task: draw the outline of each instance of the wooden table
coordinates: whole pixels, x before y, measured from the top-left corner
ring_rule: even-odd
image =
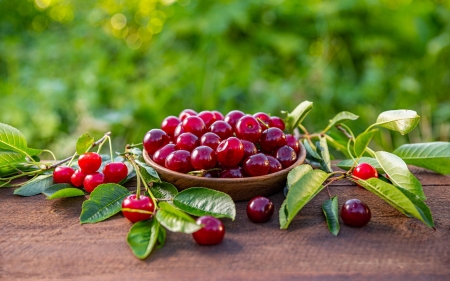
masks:
[[[0,189],[0,280],[7,280],[155,280],[261,280],[450,280],[450,176],[445,177],[416,168],[412,170],[421,181],[435,220],[436,231],[428,228],[419,221],[404,216],[372,194],[348,182],[332,186],[331,192],[339,195],[340,207],[346,199],[359,198],[370,206],[372,213],[372,221],[364,228],[355,228],[342,225],[340,235],[336,238],[328,232],[320,206],[327,197],[325,191],[320,194],[305,207],[295,219],[288,230],[279,230],[277,209],[269,223],[255,224],[250,222],[245,214],[246,202],[237,202],[237,216],[235,222],[223,219],[227,232],[224,240],[219,246],[198,246],[190,235],[168,232],[166,246],[154,251],[147,260],[141,261],[133,256],[125,241],[127,233],[131,225],[121,214],[101,223],[84,225],[79,225],[79,216],[84,198],[73,198],[48,200],[42,195],[24,198],[13,195],[13,189]],[[284,197],[279,193],[271,196],[278,210]]]

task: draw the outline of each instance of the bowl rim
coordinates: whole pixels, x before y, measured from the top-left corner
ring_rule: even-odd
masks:
[[[193,180],[197,180],[213,182],[225,182],[223,181],[230,182],[237,181],[242,182],[251,182],[284,175],[294,168],[305,162],[306,156],[306,150],[303,144],[299,141],[299,151],[296,162],[295,162],[289,167],[277,172],[270,174],[259,176],[254,177],[234,178],[207,178],[185,174],[170,170],[160,165],[153,161],[145,149],[143,149],[143,156],[146,163],[154,168],[163,172],[169,174],[183,178]]]

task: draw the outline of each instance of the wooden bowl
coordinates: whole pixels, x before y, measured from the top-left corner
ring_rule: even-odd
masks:
[[[287,176],[290,170],[304,162],[306,156],[306,152],[304,147],[301,143],[297,161],[294,164],[287,168],[275,173],[262,176],[242,178],[207,178],[194,176],[180,173],[170,170],[155,163],[144,149],[143,154],[145,162],[156,170],[162,180],[171,183],[176,186],[178,190],[183,190],[192,187],[205,187],[227,193],[231,196],[234,201],[245,201],[257,196],[266,196],[271,195],[281,190],[285,187]]]

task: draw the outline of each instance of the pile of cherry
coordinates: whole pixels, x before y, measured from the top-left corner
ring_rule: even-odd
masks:
[[[164,119],[161,125],[161,129],[153,129],[147,132],[143,141],[144,148],[152,158],[154,162],[171,170],[182,173],[188,173],[194,171],[201,171],[200,175],[206,177],[236,178],[260,176],[277,172],[290,166],[296,161],[300,148],[298,140],[292,135],[284,133],[285,125],[281,118],[260,112],[250,116],[236,109],[223,116],[219,111],[203,111],[198,113],[190,109],[184,109],[178,117],[170,116]]]

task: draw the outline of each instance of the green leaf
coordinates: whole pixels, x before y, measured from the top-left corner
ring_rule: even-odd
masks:
[[[388,129],[400,132],[403,135],[408,133],[414,129],[417,125],[419,123],[420,117],[415,111],[411,110],[392,110],[390,111],[386,111],[381,113],[378,117],[376,122],[373,126],[377,125]]]
[[[367,157],[362,157],[358,160],[358,164],[361,163],[367,163],[377,169],[378,173],[385,173],[383,169],[375,158]],[[354,162],[352,159],[345,159],[347,160],[343,160],[338,163],[337,166],[347,171],[353,166]]]
[[[317,148],[317,152],[320,153],[322,159],[323,160],[319,161],[320,165],[325,172],[329,173],[333,172],[331,168],[330,156],[327,143],[326,138],[322,137],[321,136],[320,141],[319,140],[316,144]]]
[[[30,181],[21,187],[16,189],[15,189],[14,193],[15,195],[28,196],[33,196],[41,193],[53,184],[53,179],[52,174],[44,174],[46,175],[41,175]]]
[[[286,198],[287,202],[288,220],[284,226],[284,228],[287,228],[291,221],[304,206],[315,196],[324,188],[323,183],[328,177],[328,174],[320,170],[312,170],[304,175],[290,187],[289,191]]]
[[[377,134],[378,130],[379,129],[372,129],[357,136],[355,142],[354,147],[354,151],[357,159],[358,158],[359,158],[364,154],[365,150],[369,144],[376,132]]]
[[[161,181],[157,172],[151,167],[146,164],[146,163],[139,160],[135,160],[136,164],[141,168],[140,171],[144,179],[147,183],[154,182],[161,182]]]
[[[172,200],[178,193],[178,191],[174,185],[170,183],[166,182],[154,182],[152,187],[150,189],[152,193],[156,198],[161,199]]]
[[[296,182],[303,176],[308,172],[312,170],[312,168],[311,166],[306,164],[302,164],[292,169],[288,174],[287,179],[287,183],[288,187],[289,187]]]
[[[127,242],[131,250],[136,257],[140,259],[144,259],[147,258],[155,246],[159,236],[161,227],[160,223],[157,220],[154,219],[150,220],[140,221],[136,223],[131,227],[127,236]]]
[[[418,179],[410,172],[405,162],[399,157],[394,154],[382,151],[374,152],[379,163],[388,176],[390,181],[395,185],[403,188],[418,196],[422,199],[426,199],[423,190],[422,186]]]
[[[434,227],[434,224],[431,212],[426,204],[417,196],[413,194],[407,190],[387,183],[377,178],[371,178],[365,181],[363,180],[357,180],[357,183],[384,200],[389,204],[404,214],[410,216],[414,217],[425,223],[428,227]]]
[[[80,218],[80,223],[94,223],[102,221],[116,214],[121,211],[122,202],[127,196],[131,194],[127,189],[117,184],[112,183],[108,184],[101,184],[90,194],[90,198],[83,203]]]
[[[46,198],[49,200],[51,200],[59,198],[67,198],[72,197],[83,196],[86,194],[80,189],[72,187],[63,189],[60,190],[55,192],[51,195]]]
[[[324,213],[329,231],[334,235],[337,236],[339,232],[340,228],[339,219],[338,202],[338,198],[339,197],[335,196],[325,201],[322,206],[322,209]]]
[[[191,217],[183,212],[177,209],[170,204],[166,202],[160,202],[159,205],[160,209],[156,212],[156,218],[162,225],[168,229],[173,232],[182,232],[190,234],[199,230],[201,226],[196,224],[195,220]]]
[[[166,231],[164,227],[160,227],[159,230],[160,230],[158,236],[158,245],[157,247],[158,249],[163,247],[165,243],[166,239]]]
[[[19,163],[24,162],[26,161],[25,156],[19,153],[11,151],[6,151],[2,150],[1,152],[0,150],[0,168],[7,167],[11,167]]]
[[[305,139],[303,142],[305,148],[307,153],[307,159],[308,159],[315,162],[319,162],[324,159],[312,148],[309,142]]]
[[[87,133],[83,133],[78,139],[76,145],[76,153],[80,155],[88,151],[91,147],[94,142],[94,138]]]
[[[308,113],[312,110],[313,106],[313,102],[305,101],[301,103],[290,113],[288,113],[286,120],[286,129],[290,132],[291,132],[301,123]]]
[[[193,187],[182,191],[176,195],[173,201],[174,205],[179,208],[179,209],[195,216],[199,216],[210,215],[219,218],[227,217],[233,220],[235,219],[236,211],[234,202],[228,194],[207,188],[197,187]]]
[[[330,121],[329,119],[329,124],[324,131],[325,132],[337,124],[343,123],[347,121],[359,119],[359,116],[347,111],[343,111],[335,115]]]
[[[431,142],[429,143],[406,144],[397,148],[393,153],[400,157],[408,164],[417,166],[421,167],[437,172],[441,174],[450,174],[450,142]]]
[[[280,229],[287,229],[288,225],[288,217],[289,217],[287,209],[287,199],[285,199],[282,204],[279,211],[279,215]]]
[[[27,155],[31,156],[35,156],[41,154],[42,150],[28,148],[26,140],[23,134],[17,129],[9,125],[0,122],[0,150],[13,151],[25,156]]]

